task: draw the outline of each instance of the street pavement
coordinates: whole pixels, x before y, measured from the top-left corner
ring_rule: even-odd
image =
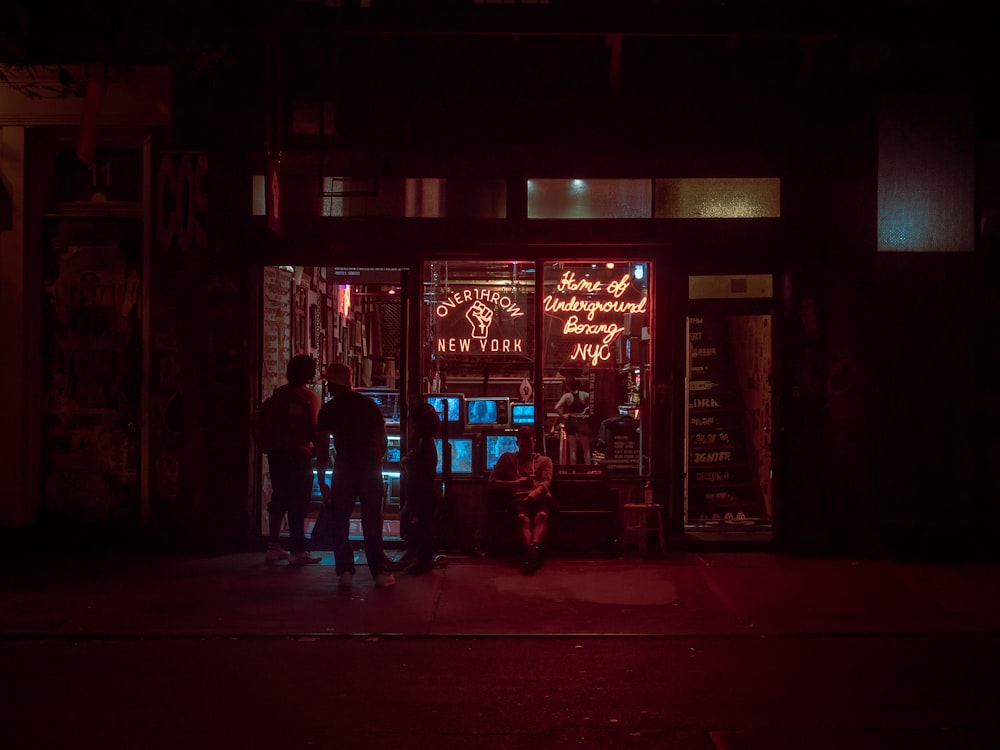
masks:
[[[9,561],[0,575],[0,636],[7,638],[182,635],[313,635],[508,636],[568,634],[658,636],[844,634],[1000,633],[1000,565],[989,563],[941,563],[793,557],[763,552],[674,552],[657,559],[550,559],[535,575],[525,576],[508,560],[452,557],[449,567],[418,576],[396,573],[397,585],[377,590],[366,566],[360,565],[351,591],[338,590],[332,554],[319,552],[325,557],[320,565],[300,567],[264,562],[262,553],[193,556],[93,557],[68,555],[42,562]]]
[[[8,558],[0,574],[0,658],[8,694],[0,705],[0,749],[59,748],[340,748],[411,750],[576,748],[706,750],[758,750],[892,748],[947,750],[1000,747],[1000,566],[988,563],[942,563],[795,557],[762,552],[674,552],[657,559],[551,559],[533,576],[522,575],[510,561],[454,557],[448,566],[418,577],[399,573],[396,586],[378,590],[363,564],[350,591],[339,591],[331,556],[308,568],[265,562],[260,552],[195,556],[55,555],[27,563],[24,557]]]

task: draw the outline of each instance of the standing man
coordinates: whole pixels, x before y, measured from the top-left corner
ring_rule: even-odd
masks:
[[[382,508],[384,489],[381,471],[383,457],[387,447],[385,421],[380,409],[371,398],[352,390],[352,371],[346,364],[335,363],[328,366],[326,375],[332,398],[319,410],[317,426],[319,444],[317,458],[321,486],[325,489],[325,472],[329,456],[328,436],[332,434],[335,451],[334,471],[329,491],[329,501],[333,518],[334,554],[340,589],[351,589],[355,572],[354,559],[349,537],[350,520],[356,501],[360,501],[362,527],[366,557],[377,588],[395,585],[395,577],[385,569],[386,563],[382,540]],[[325,450],[321,442],[325,439],[327,443]]]
[[[272,487],[272,495],[268,505],[269,546],[264,559],[269,562],[287,560],[290,565],[305,565],[319,563],[321,558],[311,556],[307,550],[304,532],[305,516],[312,496],[313,478],[313,456],[319,398],[308,386],[315,377],[316,362],[309,355],[295,355],[289,362],[286,369],[287,384],[276,391],[274,408],[282,412],[277,419],[280,434],[276,436],[276,443],[267,447],[269,473]],[[280,533],[283,519],[287,515],[291,551],[284,550],[280,542]]]
[[[529,575],[541,567],[541,553],[540,546],[546,535],[548,520],[557,507],[549,489],[553,476],[552,459],[535,451],[536,440],[533,427],[523,426],[517,432],[518,451],[501,454],[490,475],[489,485],[506,491],[509,506],[515,518],[519,533],[524,543],[522,571]]]

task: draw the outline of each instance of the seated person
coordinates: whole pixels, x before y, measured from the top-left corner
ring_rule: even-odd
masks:
[[[550,514],[558,508],[549,490],[553,475],[553,464],[551,459],[535,451],[536,439],[533,427],[523,426],[517,430],[518,451],[501,454],[490,475],[489,487],[504,490],[509,508],[515,517],[519,533],[524,544],[522,567],[523,573],[530,574],[541,567],[540,545],[544,539]]]

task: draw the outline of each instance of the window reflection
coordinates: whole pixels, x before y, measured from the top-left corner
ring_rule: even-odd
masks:
[[[652,197],[652,184],[650,179],[530,179],[527,185],[527,214],[529,219],[589,219],[612,218],[647,218],[651,217]]]

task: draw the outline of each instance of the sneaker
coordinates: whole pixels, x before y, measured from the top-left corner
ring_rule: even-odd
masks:
[[[352,589],[354,573],[350,571],[346,571],[341,573],[338,580],[338,587],[343,590]]]
[[[435,567],[440,568],[444,568],[448,567],[449,561],[448,557],[442,554],[440,554],[433,557],[432,564]]]
[[[524,551],[521,557],[520,564],[521,572],[526,575],[534,574],[534,568],[532,564],[531,549],[530,547],[524,549]]]
[[[541,567],[541,558],[539,546],[536,544],[532,544],[527,547],[522,565],[523,572],[526,574],[532,574]]]
[[[375,576],[375,586],[378,588],[383,588],[395,585],[396,580],[393,574],[389,572],[381,572]]]
[[[294,566],[316,564],[321,563],[322,557],[313,557],[307,552],[303,552],[287,555],[289,565],[296,565]]]
[[[279,544],[270,544],[265,554],[265,562],[275,562],[289,559],[289,553]]]

